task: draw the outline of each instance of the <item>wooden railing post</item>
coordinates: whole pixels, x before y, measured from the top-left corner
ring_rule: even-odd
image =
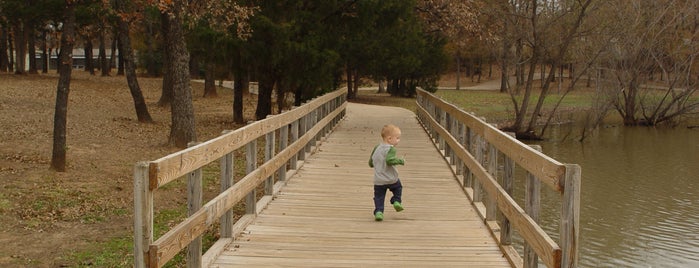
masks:
[[[509,196],[513,196],[515,176],[514,177],[515,164],[514,160],[503,153],[503,162],[504,160],[503,169],[503,183],[502,187]],[[503,245],[511,245],[512,239],[512,228],[510,220],[506,217],[502,217],[500,239],[500,243]],[[511,136],[515,138],[515,133],[506,133]]]
[[[448,134],[451,135],[451,115],[445,111],[444,116],[443,123],[441,123],[442,127],[445,128]],[[449,158],[448,161],[449,165],[453,165],[453,153],[451,146],[445,142],[444,147],[444,156],[448,158]]]
[[[483,141],[482,137],[477,135],[475,141],[476,139],[475,146],[475,157],[477,162],[483,167],[484,161],[484,151],[485,141]],[[473,194],[473,202],[482,202],[482,189],[480,181],[477,179],[472,180]]]
[[[473,143],[474,139],[474,134],[469,126],[465,126],[465,141],[464,146],[468,152],[472,155],[474,155]],[[473,187],[473,174],[470,169],[466,166],[464,164],[464,187]]]
[[[525,191],[524,210],[530,216],[534,222],[538,224],[540,217],[540,181],[531,173],[527,172],[526,177]],[[524,268],[534,268],[538,267],[538,257],[533,248],[528,243],[524,243]],[[541,145],[531,145],[529,146],[538,151],[542,150]]]
[[[234,182],[234,153],[232,152],[227,154],[220,159],[220,177],[221,193],[233,186]],[[220,232],[222,238],[232,238],[233,234],[232,229],[234,223],[233,212],[229,209],[220,219]],[[230,132],[230,130],[226,130],[221,134],[223,135]]]
[[[195,213],[202,207],[203,199],[203,186],[202,169],[200,168],[190,173],[188,177],[187,191],[188,209],[188,216],[191,216]],[[199,236],[190,242],[187,248],[187,259],[186,263],[188,268],[200,268],[202,265],[202,238]],[[192,142],[187,145],[190,147],[197,145],[199,143]]]
[[[280,128],[280,136],[279,147],[278,151],[280,152],[284,150],[288,145],[289,129],[288,125],[285,125]],[[288,165],[288,162],[285,164],[279,169],[278,174],[278,180],[281,181],[285,181],[286,179],[286,173]]]
[[[575,164],[566,164],[565,180],[561,182],[563,187],[563,195],[561,212],[560,237],[560,241],[562,252],[562,268],[573,268],[577,267],[578,259],[579,229],[580,190],[581,182],[581,169],[579,165]]]
[[[299,119],[299,123],[298,136],[302,138],[305,134],[307,129],[307,120],[308,116],[304,115]],[[299,151],[298,156],[298,160],[305,160],[306,153],[308,146],[305,146],[304,149]]]
[[[453,134],[456,138],[459,144],[463,144],[463,124],[462,124],[456,119],[454,119],[453,122],[453,131],[452,129]],[[463,164],[462,164],[460,159],[455,152],[453,156],[454,160],[453,164],[455,167],[455,173],[458,175],[462,175],[462,170]]]
[[[274,157],[275,153],[275,148],[276,138],[275,134],[276,130],[270,132],[265,135],[265,163]],[[265,184],[265,195],[272,195],[274,191],[274,175],[271,175],[266,179]]]
[[[246,174],[249,174],[257,168],[257,140],[254,140],[246,145]],[[257,214],[256,203],[257,205],[256,198],[256,190],[253,190],[247,195],[246,200],[246,214]]]
[[[309,115],[309,119],[311,120],[307,120],[307,124],[306,129],[309,130],[317,123],[317,120],[318,108],[315,108]],[[316,147],[316,143],[318,138],[319,133],[316,133],[311,140],[306,148],[307,148],[307,153],[311,153],[312,148]]]
[[[293,143],[296,142],[299,138],[299,120],[294,120],[291,124],[291,141],[289,142]],[[290,169],[295,170],[298,168],[298,163],[297,163],[300,158],[300,154],[303,152],[301,150],[299,153],[291,157],[290,162]]]
[[[134,267],[139,268],[143,268],[150,267],[148,261],[148,252],[149,246],[153,241],[153,194],[149,189],[149,166],[148,162],[138,162],[134,168]]]
[[[446,111],[440,110],[439,111],[439,119],[438,123],[442,126],[445,126],[446,116],[447,115]],[[438,135],[439,147],[440,150],[446,150],[445,147],[445,141],[443,137],[440,136],[442,135]]]
[[[497,165],[498,152],[497,148],[491,143],[488,143],[488,159],[487,163],[488,163],[487,167],[488,173],[492,175],[493,178],[497,178],[497,171],[498,163]],[[491,194],[488,194],[486,201],[486,221],[495,221],[497,214],[497,205],[495,197]]]

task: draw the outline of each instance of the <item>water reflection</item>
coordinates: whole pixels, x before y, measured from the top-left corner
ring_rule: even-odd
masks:
[[[539,142],[546,154],[564,163],[576,163],[582,166],[581,225],[580,267],[699,267],[699,130],[682,129],[604,127],[583,143],[579,143],[573,137],[580,132],[564,126],[551,129],[551,140]],[[552,237],[558,238],[558,226],[555,222],[559,216],[560,198],[555,194],[545,194],[541,203],[545,206],[542,217]]]

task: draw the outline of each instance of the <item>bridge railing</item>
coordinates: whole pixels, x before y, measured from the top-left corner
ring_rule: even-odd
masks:
[[[206,267],[227,244],[251,222],[259,212],[272,198],[289,177],[303,164],[306,154],[317,148],[316,142],[329,133],[344,116],[346,107],[346,91],[340,90],[319,97],[297,108],[250,124],[234,131],[227,131],[220,136],[200,144],[193,144],[188,148],[150,162],[139,162],[134,167],[134,267],[147,267],[156,268],[164,265],[186,247],[188,267]],[[155,240],[154,233],[154,196],[157,189],[181,177],[188,177],[188,207],[189,217]],[[202,167],[217,161],[220,163],[221,193],[202,206]],[[220,224],[220,239],[202,256],[201,235],[218,220]],[[246,152],[246,175],[234,184],[234,151],[244,147]],[[257,167],[257,140],[264,138],[265,163]],[[246,214],[234,222],[232,208],[245,199]],[[265,195],[257,201],[256,190],[264,182]]]
[[[449,163],[464,190],[474,204],[513,267],[538,267],[538,257],[548,267],[576,267],[578,259],[580,190],[581,170],[578,164],[563,164],[545,155],[535,148],[526,145],[482,120],[445,101],[426,91],[419,90],[417,96],[417,115],[426,130]],[[555,242],[538,224],[540,196],[539,197],[540,182],[561,194],[560,224],[559,243]],[[525,191],[524,209],[519,206],[513,198],[515,164],[527,172]],[[512,228],[516,229],[524,241],[524,257],[520,256],[512,244]],[[502,174],[497,175],[499,158],[503,162]]]

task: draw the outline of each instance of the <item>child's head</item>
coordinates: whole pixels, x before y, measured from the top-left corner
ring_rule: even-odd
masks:
[[[384,142],[391,145],[395,146],[396,145],[400,142],[401,132],[400,128],[394,125],[390,124],[383,126],[381,133],[381,136]]]

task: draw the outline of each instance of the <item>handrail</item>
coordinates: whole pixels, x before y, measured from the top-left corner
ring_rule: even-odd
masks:
[[[491,234],[499,241],[501,248],[514,267],[536,267],[537,256],[549,267],[577,267],[580,185],[580,166],[573,164],[562,164],[555,160],[524,144],[480,119],[424,90],[418,90],[417,99],[417,110],[418,118],[428,133],[432,135],[433,141],[448,161],[455,175],[463,177],[463,187],[491,230]],[[538,208],[527,207],[526,211],[519,206],[511,196],[515,162],[537,181],[541,181],[563,195],[559,245],[549,237],[537,223]],[[510,244],[511,239],[510,225],[517,229],[526,243],[524,261]],[[505,166],[502,185],[498,184],[497,165],[498,155],[503,155]],[[527,200],[538,199],[538,192],[528,193]],[[495,217],[498,209],[503,216],[503,221],[498,224]],[[481,200],[482,189],[487,198],[484,204]],[[531,249],[536,255],[529,253],[527,249]],[[533,217],[526,213],[532,210]],[[484,213],[479,207],[485,207]]]
[[[134,267],[161,267],[192,242],[203,234],[210,225],[223,216],[235,205],[246,198],[254,197],[255,188],[263,182],[269,183],[272,176],[279,172],[278,183],[282,183],[288,168],[296,169],[300,166],[296,162],[303,159],[305,155],[316,142],[333,128],[345,114],[346,104],[345,97],[346,91],[340,90],[319,97],[304,105],[287,112],[258,121],[210,140],[150,162],[140,162],[136,164],[134,176],[134,201],[135,205],[134,222]],[[194,172],[207,164],[227,157],[234,151],[247,145],[249,149],[256,151],[256,140],[264,136],[271,141],[266,149],[265,163],[253,170],[249,170],[248,174],[197,210],[191,213],[189,217],[153,242],[153,193],[160,187],[178,178]],[[274,156],[274,137],[278,130],[280,139],[289,138],[290,145],[286,146],[287,140],[280,141],[279,152]],[[236,223],[226,221],[226,224],[235,225],[241,230],[250,221],[250,217],[243,217]],[[222,184],[225,176],[231,176],[232,166],[222,167]],[[253,217],[257,212],[255,204],[246,203],[249,207],[248,211]],[[197,267],[203,265],[199,256],[195,256],[192,266]],[[222,232],[230,232],[231,226],[222,227]],[[274,189],[272,182],[267,189]],[[233,163],[230,159],[222,162]],[[222,234],[222,238],[231,236]]]

